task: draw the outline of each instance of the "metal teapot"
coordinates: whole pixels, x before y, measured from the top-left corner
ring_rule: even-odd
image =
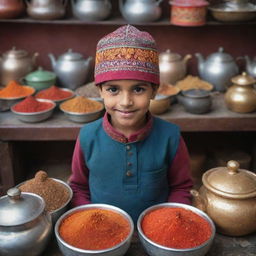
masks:
[[[57,76],[59,84],[62,86],[73,90],[81,86],[86,82],[90,68],[90,64],[92,59],[92,57],[88,57],[87,59],[84,59],[82,54],[78,53],[72,51],[70,48],[67,52],[58,57],[57,61],[52,53],[48,55],[51,61],[52,67]]]
[[[256,57],[255,57],[252,59],[249,58],[249,56],[245,56],[246,66],[246,72],[251,76],[255,78],[256,78]]]
[[[247,170],[239,169],[239,162],[232,160],[227,163],[227,167],[219,167],[208,170],[203,174],[202,179],[203,184],[199,190],[200,191],[192,190],[191,192],[194,197],[194,205],[198,208],[206,212],[212,219],[215,223],[219,232],[231,236],[240,236],[252,233],[256,231],[256,223],[255,219],[256,213],[256,174]]]
[[[136,23],[151,22],[155,21],[161,17],[162,11],[159,5],[162,1],[163,0],[119,0],[119,7],[123,17],[129,22],[132,23]]]
[[[0,0],[0,19],[10,19],[15,18],[21,15],[25,10],[25,6],[22,0]]]
[[[0,58],[1,64],[1,83],[2,85],[6,85],[10,80],[19,80],[24,76],[35,69],[36,67],[36,59],[39,54],[38,53],[30,54],[27,51],[23,50],[19,50],[14,47],[12,49],[4,53],[2,57]]]
[[[72,11],[74,16],[81,20],[90,21],[95,21],[102,20],[106,19],[110,15],[112,8],[112,6],[109,0],[73,0],[71,1],[72,5]]]
[[[182,58],[179,54],[171,52],[169,48],[166,51],[159,54],[159,59],[160,79],[160,83],[163,84],[165,83],[170,84],[174,84],[179,80],[185,77],[187,73],[187,63],[190,58],[193,57],[189,54]]]
[[[40,255],[45,248],[51,235],[52,229],[52,224],[50,215],[45,210],[45,203],[41,196],[30,193],[23,193],[17,188],[12,188],[7,191],[7,195],[0,198],[0,255],[11,256],[22,256],[26,255],[35,256]]]
[[[225,92],[227,88],[231,85],[231,81],[230,80],[231,78],[239,73],[239,69],[238,66],[232,56],[224,52],[224,48],[220,47],[217,52],[209,55],[205,61],[202,55],[203,54],[197,53],[195,55],[198,60],[198,69],[200,77],[204,80],[209,82],[214,85],[214,89],[221,92]]]
[[[35,19],[39,19],[46,20],[56,19],[60,18],[64,16],[66,11],[67,0],[26,0],[27,6],[27,12],[29,16]]]
[[[247,113],[252,112],[256,110],[256,91],[253,87],[253,86],[256,82],[256,80],[251,76],[250,76],[246,74],[248,73],[244,72],[240,75],[232,78],[233,85],[229,88],[225,94],[225,102],[228,108],[232,111],[240,113]]]

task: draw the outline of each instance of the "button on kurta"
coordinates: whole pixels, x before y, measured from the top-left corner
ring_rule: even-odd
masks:
[[[131,146],[130,145],[126,145],[126,147],[127,151],[131,149]]]
[[[131,171],[129,169],[126,173],[126,176],[131,177],[133,175]]]

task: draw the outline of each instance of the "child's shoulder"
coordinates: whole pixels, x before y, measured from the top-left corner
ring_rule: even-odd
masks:
[[[179,126],[173,123],[169,122],[157,117],[154,117],[154,124],[157,129],[171,130],[171,131],[179,133],[180,131],[180,130]]]
[[[101,127],[102,125],[102,119],[104,118],[99,118],[101,119],[98,119],[92,122],[86,124],[81,128],[80,133],[80,134],[82,133],[86,133],[95,132],[96,129],[97,131],[98,127]]]

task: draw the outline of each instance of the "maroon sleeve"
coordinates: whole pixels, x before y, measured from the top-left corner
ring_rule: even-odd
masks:
[[[72,206],[73,207],[81,205],[90,203],[90,194],[88,181],[89,171],[85,163],[84,156],[80,146],[80,142],[79,137],[76,142],[72,160],[72,172],[71,176],[69,180],[70,187],[72,188],[73,192],[73,198],[71,202]]]
[[[170,191],[168,199],[168,202],[173,202],[180,203],[191,204],[191,198],[190,191],[192,188],[193,184],[191,176],[189,156],[188,150],[182,137],[180,137],[180,142],[175,156],[169,169],[169,173],[168,177],[169,181]]]

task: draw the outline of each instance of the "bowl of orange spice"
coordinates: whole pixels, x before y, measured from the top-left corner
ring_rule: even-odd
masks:
[[[189,205],[178,203],[162,203],[149,207],[141,213],[137,222],[137,227],[140,241],[147,253],[151,256],[157,256],[161,255],[166,256],[204,256],[209,251],[215,236],[215,227],[213,222],[207,214],[195,207]]]
[[[129,248],[134,230],[134,225],[132,219],[126,212],[119,208],[108,204],[88,204],[73,208],[62,215],[58,220],[55,226],[55,234],[59,248],[63,255],[90,256],[94,255],[107,256],[121,256],[125,254]]]
[[[16,80],[11,80],[4,88],[0,89],[0,111],[4,111],[9,110],[11,106],[20,101],[26,97],[34,94],[35,90],[33,87],[22,85],[15,81]]]

